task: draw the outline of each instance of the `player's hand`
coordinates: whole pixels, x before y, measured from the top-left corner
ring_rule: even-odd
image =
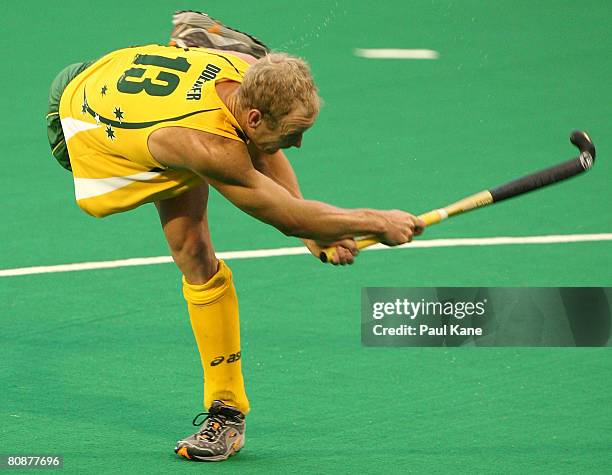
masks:
[[[353,264],[355,258],[359,252],[354,239],[346,239],[330,243],[318,242],[312,240],[304,239],[304,243],[311,253],[318,259],[322,251],[330,247],[335,247],[335,254],[330,262],[334,265],[340,265]]]
[[[388,246],[394,246],[403,244],[411,241],[413,237],[422,234],[426,224],[419,218],[409,213],[399,210],[379,211],[386,223],[386,230],[379,236],[380,242]]]

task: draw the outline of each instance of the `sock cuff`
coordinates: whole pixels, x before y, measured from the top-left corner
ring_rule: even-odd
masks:
[[[185,300],[189,303],[197,305],[206,305],[211,304],[222,298],[232,285],[232,272],[223,260],[219,260],[219,267],[217,272],[212,276],[210,280],[203,284],[190,284],[183,275],[182,279],[183,285],[183,293]]]

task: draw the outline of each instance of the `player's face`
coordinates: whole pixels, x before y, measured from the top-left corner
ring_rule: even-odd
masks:
[[[257,148],[268,154],[272,154],[276,152],[280,149],[286,149],[292,147],[300,148],[304,132],[313,125],[315,118],[306,116],[302,111],[292,111],[274,127],[270,127],[266,120],[262,120],[258,127],[254,130],[250,137]]]

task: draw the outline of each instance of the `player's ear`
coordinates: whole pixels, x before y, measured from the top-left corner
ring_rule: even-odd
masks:
[[[258,127],[262,122],[263,120],[263,116],[261,112],[257,109],[250,109],[247,116],[247,122],[249,127],[254,128]]]

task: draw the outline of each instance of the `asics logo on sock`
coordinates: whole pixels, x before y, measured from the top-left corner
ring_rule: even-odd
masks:
[[[230,354],[226,360],[225,356],[221,355],[216,357],[210,362],[210,366],[217,366],[225,361],[226,361],[227,364],[233,363],[240,360],[241,356],[241,352],[239,351],[240,352]]]

